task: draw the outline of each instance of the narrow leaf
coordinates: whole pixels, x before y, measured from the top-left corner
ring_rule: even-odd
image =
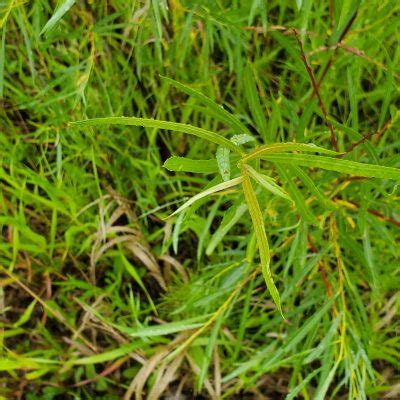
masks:
[[[283,188],[276,184],[273,179],[259,173],[250,166],[248,165],[244,166],[244,168],[246,168],[249,173],[254,180],[261,185],[267,190],[271,192],[273,194],[281,197],[285,199],[286,200],[293,202],[293,201]]]
[[[260,99],[257,91],[257,87],[255,81],[254,73],[250,64],[245,68],[244,75],[244,90],[245,94],[249,107],[251,113],[254,121],[259,132],[263,137],[266,135],[267,129],[267,124],[265,116],[265,111],[262,109]]]
[[[329,209],[333,209],[334,207],[333,203],[329,200],[329,198],[324,196],[317,187],[314,183],[312,179],[300,168],[298,166],[292,165],[288,166],[291,174],[298,177],[308,188],[312,194],[316,197],[323,206]]]
[[[260,207],[257,200],[256,195],[251,184],[247,170],[242,168],[243,182],[243,190],[246,202],[248,206],[256,237],[259,250],[262,270],[263,275],[268,289],[278,309],[283,316],[279,294],[272,277],[272,274],[270,268],[270,252],[262,215]]]
[[[293,151],[316,152],[335,155],[340,154],[332,150],[330,150],[317,146],[313,144],[295,143],[274,143],[272,144],[262,145],[246,155],[242,160],[243,162],[247,162],[256,158],[265,157],[263,156],[268,155],[271,153],[280,153]]]
[[[206,254],[208,255],[212,254],[215,249],[229,231],[238,221],[247,210],[248,206],[244,203],[236,204],[232,205],[229,209],[224,215],[223,219],[219,227],[210,240],[210,241],[206,250]],[[241,196],[241,202],[243,199]]]
[[[205,160],[195,160],[183,157],[172,156],[165,161],[163,166],[170,171],[174,171],[178,172],[180,171],[184,172],[199,173],[205,173],[205,174],[218,172],[218,167],[217,163],[215,159]]]
[[[133,351],[142,345],[139,341],[134,343],[131,343],[123,345],[116,349],[102,353],[90,356],[67,362],[67,364],[78,365],[88,365],[93,364],[102,363],[119,358]]]
[[[209,195],[219,191],[225,190],[239,184],[243,181],[243,177],[238,177],[231,180],[216,185],[194,196],[186,202],[173,213],[170,217],[171,217],[177,214],[186,209],[191,205],[197,201]]]
[[[295,203],[297,210],[303,219],[314,226],[318,226],[318,221],[315,215],[311,211],[307,205],[304,198],[302,194],[295,184],[292,179],[287,173],[281,166],[277,165],[277,170],[278,168],[279,173],[284,181],[287,182],[289,192],[291,196]]]
[[[97,118],[71,122],[71,125],[78,126],[116,125],[127,125],[163,129],[185,133],[199,137],[227,148],[239,154],[243,154],[243,151],[236,145],[229,140],[213,132],[201,128],[186,124],[151,119],[131,117],[106,117],[104,118]]]
[[[40,34],[42,35],[44,33],[52,29],[74,4],[77,0],[65,0],[58,8],[53,15],[48,21],[43,28]]]
[[[224,181],[228,181],[230,178],[231,169],[230,168],[230,150],[223,147],[219,147],[217,150],[216,154],[216,158],[220,174]]]
[[[277,163],[282,163],[295,165],[299,165],[307,167],[315,167],[338,172],[360,176],[388,179],[400,180],[400,169],[389,167],[362,163],[346,160],[314,155],[286,154],[264,154],[261,158]]]
[[[239,132],[242,133],[247,132],[245,133],[251,134],[247,128],[239,119],[209,98],[200,92],[185,85],[170,78],[161,75],[161,79],[171,84],[180,90],[187,94],[191,96],[211,109],[214,113],[214,115],[219,117],[219,119]]]

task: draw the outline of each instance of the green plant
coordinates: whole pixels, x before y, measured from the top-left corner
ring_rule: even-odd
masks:
[[[375,173],[375,166],[399,168],[400,3],[387,0],[342,0],[325,2],[281,0],[190,0],[8,1],[0,5],[0,398],[59,399],[188,397],[238,399],[244,398],[357,400],[399,398],[399,263],[399,186],[391,179],[367,179],[343,162],[360,162],[365,173]],[[233,179],[243,180],[239,160],[277,143],[328,148],[337,153],[269,150],[244,165],[259,206],[269,245],[271,272],[282,302],[283,320],[266,286],[253,225],[241,183],[202,198],[206,191]],[[76,129],[68,123],[99,116],[139,116],[154,126],[148,127],[109,124]],[[198,194],[202,197],[171,218],[167,217]],[[176,133],[181,128],[219,142]],[[165,122],[173,133],[166,132],[155,120]]]
[[[306,152],[324,154],[333,156],[342,154],[315,145],[311,143],[277,143],[261,145],[250,151],[243,150],[239,145],[248,142],[256,142],[254,138],[240,120],[197,91],[168,78],[167,81],[197,99],[209,108],[211,115],[220,120],[230,125],[232,129],[239,130],[238,134],[229,140],[219,134],[186,124],[132,117],[107,117],[78,121],[71,124],[76,126],[117,125],[129,125],[168,130],[190,134],[220,146],[216,159],[223,182],[212,186],[193,197],[175,211],[171,216],[175,215],[185,210],[197,201],[212,194],[238,186],[242,187],[241,191],[250,214],[259,252],[262,273],[269,292],[278,309],[283,316],[280,297],[272,276],[270,265],[270,252],[261,209],[254,189],[251,180],[275,195],[295,203],[297,210],[303,218],[316,224],[316,218],[310,212],[298,189],[292,183],[289,190],[293,199],[276,183],[274,179],[260,172],[260,160],[270,161],[275,164],[282,177],[290,182],[290,177],[283,167],[289,167],[290,175],[299,176],[310,186],[317,197],[323,201],[324,205],[329,204],[329,200],[322,195],[309,177],[299,167],[314,167],[364,177],[400,180],[400,170],[390,167],[356,162],[344,159],[312,154],[302,154]],[[182,157],[172,157],[165,162],[164,166],[171,171],[180,171],[198,173],[210,172],[209,166],[202,170],[201,165],[206,165],[210,162],[206,160],[194,160]],[[251,85],[250,106],[258,104],[259,100],[252,82],[247,82],[247,86]],[[230,151],[240,157],[235,164],[231,162]],[[231,169],[236,173],[237,177],[229,179]],[[253,168],[250,164],[254,164],[259,171]]]

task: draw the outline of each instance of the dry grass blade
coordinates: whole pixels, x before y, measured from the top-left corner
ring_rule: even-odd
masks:
[[[160,368],[153,386],[147,398],[149,400],[155,400],[159,399],[164,391],[166,390],[170,383],[176,379],[176,372],[181,365],[184,359],[185,354],[183,353],[177,357],[169,364],[164,363]]]
[[[129,386],[129,387],[124,396],[123,400],[130,400],[135,393],[135,400],[143,400],[143,391],[147,381],[150,376],[166,356],[168,355],[172,348],[182,342],[189,335],[185,332],[180,335],[168,345],[158,350],[150,359],[145,362],[143,366],[136,375]]]
[[[136,217],[128,206],[128,202],[124,200],[114,192],[112,192],[113,199],[104,207],[99,202],[100,214],[100,221],[97,233],[95,235],[91,253],[90,274],[92,282],[95,283],[96,279],[95,268],[100,258],[110,249],[119,244],[121,244],[143,263],[162,288],[165,289],[166,285],[159,266],[148,245],[141,231]],[[130,226],[122,225],[115,225],[124,216],[128,219]],[[112,210],[113,207],[116,207],[107,221],[105,221],[105,215]]]

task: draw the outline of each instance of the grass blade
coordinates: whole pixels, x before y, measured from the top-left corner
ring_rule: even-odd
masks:
[[[306,202],[301,192],[294,183],[292,179],[282,166],[277,165],[277,168],[283,180],[288,183],[288,188],[289,192],[295,203],[297,211],[298,211],[302,218],[312,225],[318,226],[318,221],[315,215],[311,211]]]
[[[225,214],[221,223],[216,232],[212,236],[206,249],[206,254],[211,255],[217,246],[223,239],[228,232],[239,220],[247,210],[247,206],[244,202],[240,203],[242,204],[238,203],[233,204]],[[242,201],[243,199],[239,199]]]
[[[255,81],[254,73],[251,66],[249,65],[245,68],[244,75],[244,90],[249,107],[254,121],[259,132],[261,136],[265,137],[267,132],[267,122],[265,116],[265,112],[262,108],[260,103],[260,99],[257,91],[257,87]]]
[[[223,108],[222,106],[217,104],[212,100],[200,92],[185,85],[170,78],[161,75],[161,79],[169,83],[190,96],[194,97],[197,100],[208,107],[213,111],[214,115],[231,127],[239,133],[246,133],[251,134],[247,127],[236,117]]]
[[[77,0],[65,0],[58,8],[53,15],[48,21],[45,25],[40,33],[41,35],[50,30],[51,30],[68,11],[74,4]]]
[[[324,196],[320,191],[311,178],[299,167],[294,165],[290,165],[289,168],[291,175],[296,176],[299,178],[310,191],[318,200],[324,207],[329,209],[333,209],[334,207],[333,203],[329,200],[329,198]]]

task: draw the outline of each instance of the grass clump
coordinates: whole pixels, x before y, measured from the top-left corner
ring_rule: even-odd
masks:
[[[373,399],[398,398],[398,349],[399,230],[398,185],[400,178],[399,140],[398,47],[399,6],[389,1],[367,3],[355,1],[317,3],[309,1],[126,2],[116,0],[86,4],[82,1],[6,3],[0,11],[0,114],[0,221],[3,236],[0,244],[2,353],[2,398],[178,398]]]

